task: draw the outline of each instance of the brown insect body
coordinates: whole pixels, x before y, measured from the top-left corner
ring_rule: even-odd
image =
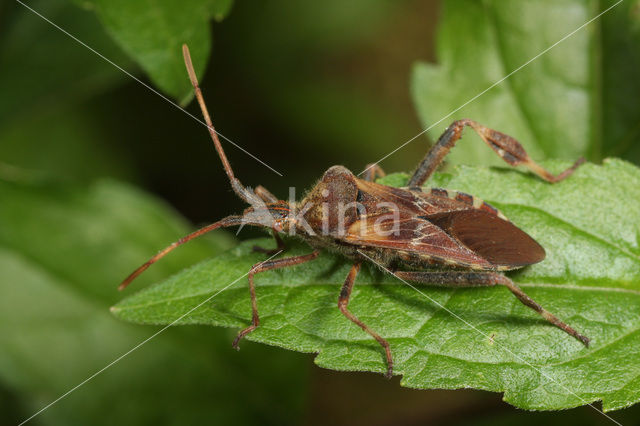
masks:
[[[408,188],[396,188],[356,178],[348,169],[341,166],[334,166],[327,171],[321,180],[300,204],[313,206],[305,217],[313,232],[312,236],[305,233],[299,234],[314,248],[335,250],[355,260],[371,261],[360,253],[364,252],[378,263],[388,267],[406,266],[420,268],[428,264],[437,264],[477,270],[498,271],[515,269],[539,262],[545,258],[544,249],[533,239],[506,219],[498,210],[486,203],[468,194],[436,188],[424,192],[420,187]],[[393,215],[379,205],[398,205],[398,216]],[[360,215],[356,203],[367,215]],[[340,206],[354,206],[341,211]],[[393,226],[398,226],[397,232],[391,232]],[[285,223],[285,231],[290,230]],[[330,216],[325,218],[327,210]]]
[[[343,166],[332,166],[301,201],[293,204],[280,200],[263,187],[251,188],[243,186],[235,176],[214,130],[192,66],[187,46],[182,46],[187,69],[215,147],[236,194],[250,205],[241,216],[230,216],[192,233],[161,251],[135,271],[119,286],[121,290],[152,264],[181,244],[217,228],[241,225],[250,225],[273,229],[278,250],[255,249],[264,252],[282,253],[284,244],[277,233],[286,233],[300,237],[315,250],[306,255],[266,260],[253,266],[248,275],[252,307],[252,324],[240,332],[232,345],[237,348],[239,340],[259,326],[259,319],[253,275],[264,271],[296,265],[315,259],[322,249],[337,252],[351,260],[353,264],[340,293],[337,305],[343,314],[378,341],[384,350],[387,363],[387,377],[393,374],[393,361],[389,343],[350,312],[348,306],[351,292],[362,262],[370,262],[391,270],[401,279],[434,285],[458,287],[504,285],[523,303],[538,312],[543,318],[588,346],[589,340],[536,303],[500,271],[516,269],[542,261],[545,256],[544,249],[532,238],[513,224],[494,207],[468,194],[437,188],[423,190],[422,186],[460,137],[464,126],[472,127],[497,154],[512,166],[524,165],[545,180],[554,183],[567,177],[584,161],[580,160],[556,177],[532,161],[519,143],[509,136],[468,120],[460,120],[453,123],[429,151],[409,180],[409,188],[397,188],[375,183],[375,177],[385,175],[377,165],[368,166],[362,180]]]

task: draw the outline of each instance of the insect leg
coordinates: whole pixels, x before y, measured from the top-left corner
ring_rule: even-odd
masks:
[[[575,169],[585,161],[583,158],[578,159],[573,165],[558,175],[554,175],[533,161],[518,141],[510,136],[489,128],[469,119],[463,119],[454,122],[448,127],[435,144],[428,152],[417,168],[410,180],[408,186],[421,186],[433,174],[450,150],[461,137],[465,126],[471,127],[504,161],[513,166],[523,165],[546,181],[553,183],[560,181],[572,174]]]
[[[284,251],[286,247],[283,240],[282,240],[277,232],[273,229],[272,234],[276,242],[277,246],[275,249],[266,249],[257,245],[253,247],[253,251],[267,254],[272,255],[281,251]],[[262,199],[265,203],[275,203],[279,201],[277,197],[260,184],[254,190],[255,194]]]
[[[255,245],[253,246],[252,250],[255,252],[259,252],[264,253],[268,255],[272,255],[285,250],[286,246],[284,242],[281,238],[277,231],[273,230],[272,234],[276,242],[277,246],[275,249],[268,249]]]
[[[455,271],[438,272],[424,271],[397,271],[393,273],[398,277],[405,280],[446,287],[460,287],[483,286],[503,285],[509,289],[523,304],[531,308],[537,312],[546,320],[580,341],[588,347],[590,339],[584,336],[549,312],[536,302],[511,280],[507,277],[501,274],[493,272],[477,272]]]
[[[253,278],[255,274],[262,272],[301,264],[317,258],[320,252],[316,250],[309,254],[305,255],[265,261],[253,265],[248,275],[249,288],[250,292],[252,308],[252,324],[241,331],[234,340],[232,345],[235,349],[239,349],[238,344],[241,339],[258,327],[259,323],[259,317],[257,307],[257,303],[255,287]]]
[[[383,348],[385,352],[387,364],[386,378],[391,378],[393,373],[393,361],[389,344],[387,341],[375,332],[348,310],[348,305],[352,289],[361,265],[360,263],[354,263],[344,283],[340,293],[338,304],[340,311],[350,320],[361,328],[375,339],[376,339]]]
[[[268,255],[272,255],[285,250],[286,249],[284,241],[280,237],[277,231],[273,230],[272,234],[276,242],[277,246],[275,249],[266,249],[257,245],[253,247],[253,251],[258,252],[264,253]],[[275,203],[279,201],[277,197],[264,187],[262,185],[258,185],[254,190],[255,194],[266,203]]]
[[[378,178],[384,177],[386,174],[382,168],[376,163],[371,163],[366,166],[363,175],[363,180],[368,181],[374,181]]]
[[[243,224],[243,218],[240,216],[228,216],[215,223],[208,225],[181,238],[162,250],[138,268],[132,273],[119,285],[118,290],[122,290],[127,287],[130,283],[150,266],[157,261],[179,246],[189,241],[213,230],[223,227],[235,226]]]
[[[269,191],[263,186],[262,185],[258,185],[254,190],[255,194],[267,203],[275,203],[279,201],[278,198]]]

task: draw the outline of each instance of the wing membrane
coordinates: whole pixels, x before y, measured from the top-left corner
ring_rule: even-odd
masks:
[[[345,241],[360,245],[373,247],[390,248],[422,254],[437,259],[446,260],[463,265],[476,265],[482,267],[491,268],[491,264],[461,244],[437,226],[427,220],[416,216],[402,218],[396,221],[387,214],[387,218],[381,217],[375,217],[363,218],[349,227],[345,237]]]
[[[348,229],[345,241],[357,244],[408,251],[427,257],[441,258],[443,262],[485,268],[513,269],[539,262],[545,258],[545,251],[534,239],[511,223],[494,208],[468,194],[432,188],[429,192],[392,187],[357,179],[360,200],[370,214],[362,217]],[[389,216],[381,216],[385,212],[378,207],[382,202],[394,204],[402,216],[397,223]]]
[[[465,210],[435,214],[425,218],[434,224],[468,248],[493,264],[497,265],[518,267],[537,263],[545,259],[545,251],[534,239],[511,223],[481,210]]]

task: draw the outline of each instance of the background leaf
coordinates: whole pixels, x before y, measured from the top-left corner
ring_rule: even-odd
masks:
[[[521,140],[534,158],[548,157],[570,159],[583,155],[594,161],[600,161],[604,155],[617,155],[635,145],[640,137],[637,129],[640,83],[629,74],[640,62],[640,50],[630,47],[638,40],[637,23],[639,19],[634,2],[623,2],[597,20],[577,32],[429,131],[429,135],[434,141],[454,119],[471,118],[493,128],[499,129]],[[415,66],[412,79],[412,93],[423,126],[427,128],[575,30],[615,2],[573,0],[512,2],[461,0],[453,2],[445,2],[437,40],[438,65],[420,63]],[[467,143],[464,149],[454,150],[449,161],[472,164],[498,164],[499,160],[481,142]]]
[[[365,268],[358,278],[350,306],[355,314],[390,341],[403,386],[419,388],[474,388],[504,392],[504,399],[517,407],[542,410],[573,407],[601,399],[605,411],[629,406],[640,399],[639,363],[640,327],[640,207],[640,169],[619,160],[608,160],[603,166],[585,165],[568,180],[552,186],[532,176],[501,169],[462,167],[435,178],[433,185],[466,191],[489,200],[546,248],[546,261],[510,275],[535,299],[593,340],[589,349],[548,324],[503,288],[449,289],[422,288],[425,293],[481,330],[487,337],[470,328],[409,287],[373,268]],[[305,352],[320,352],[315,362],[320,366],[341,370],[385,371],[384,360],[376,342],[340,314],[336,304],[338,292],[350,266],[342,259],[324,254],[319,260],[292,268],[261,274],[257,277],[261,325],[248,339]],[[250,251],[255,241],[249,241],[220,256],[190,268],[115,305],[114,312],[120,318],[140,323],[165,324],[248,271],[251,265],[265,258]],[[245,326],[251,314],[246,284],[225,291],[181,322],[238,327]],[[407,176],[397,175],[386,178],[387,183],[401,183]],[[570,163],[546,163],[553,170],[562,170]],[[296,244],[289,255],[310,251]],[[585,187],[590,197],[585,200]]]
[[[0,16],[2,23],[0,27],[0,94],[0,161],[46,172],[61,179],[77,179],[83,181],[98,175],[131,178],[136,174],[128,169],[130,162],[124,152],[111,145],[112,138],[106,127],[100,124],[104,113],[93,108],[87,101],[119,86],[127,77],[114,67],[105,65],[104,61],[78,44],[27,9],[14,2]],[[27,4],[126,69],[133,64],[101,28],[100,23],[94,15],[67,2],[52,2],[35,0]]]
[[[187,232],[184,221],[163,203],[127,186],[110,181],[100,181],[87,188],[34,181],[19,182],[2,179],[0,185],[0,267],[2,271],[0,291],[0,381],[20,397],[21,402],[4,420],[17,424],[153,334],[156,330],[130,326],[114,319],[106,310],[118,297],[115,288],[126,272],[136,267],[137,258],[145,256]],[[230,346],[232,335],[221,330],[183,328],[167,330],[38,416],[39,424],[99,424],[130,423],[191,424],[207,422],[213,418],[222,423],[273,424],[293,423],[300,413],[305,394],[300,391],[305,381],[300,359],[262,347],[249,348],[238,355]],[[157,277],[179,270],[180,263],[197,262],[230,246],[233,240],[223,232],[189,246],[151,273]],[[253,399],[251,406],[246,406],[247,391]],[[253,363],[254,356],[265,361],[260,366]]]
[[[184,42],[189,45],[196,73],[201,75],[207,63],[211,47],[211,34],[209,26],[209,19],[222,20],[231,8],[232,0],[147,0],[143,1],[111,0],[78,0],[83,5],[94,9],[106,29],[123,50],[133,58],[150,77],[156,86],[182,103],[186,103],[192,96],[192,89],[185,70],[181,47]]]

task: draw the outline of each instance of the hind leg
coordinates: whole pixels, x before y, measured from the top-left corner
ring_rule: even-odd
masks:
[[[392,377],[393,371],[393,361],[389,343],[383,338],[348,310],[348,305],[353,287],[358,273],[360,269],[360,263],[354,263],[344,283],[340,293],[338,304],[340,310],[344,316],[357,325],[374,338],[382,347],[385,352],[387,367],[387,371],[385,375],[388,378]]]
[[[436,272],[426,271],[397,271],[393,274],[403,280],[416,282],[444,287],[461,287],[502,285],[506,287],[525,305],[539,313],[544,319],[580,341],[588,347],[590,339],[584,336],[549,312],[531,298],[518,286],[514,282],[504,275],[494,272],[479,272],[457,271]]]
[[[575,169],[585,161],[583,158],[578,159],[572,166],[558,175],[554,175],[533,161],[518,141],[510,136],[489,128],[469,119],[463,119],[453,122],[440,137],[436,143],[428,152],[415,171],[409,182],[408,186],[422,186],[427,179],[431,176],[457,141],[461,138],[464,127],[469,126],[506,162],[513,166],[523,165],[546,181],[553,183],[561,181],[573,173]]]

